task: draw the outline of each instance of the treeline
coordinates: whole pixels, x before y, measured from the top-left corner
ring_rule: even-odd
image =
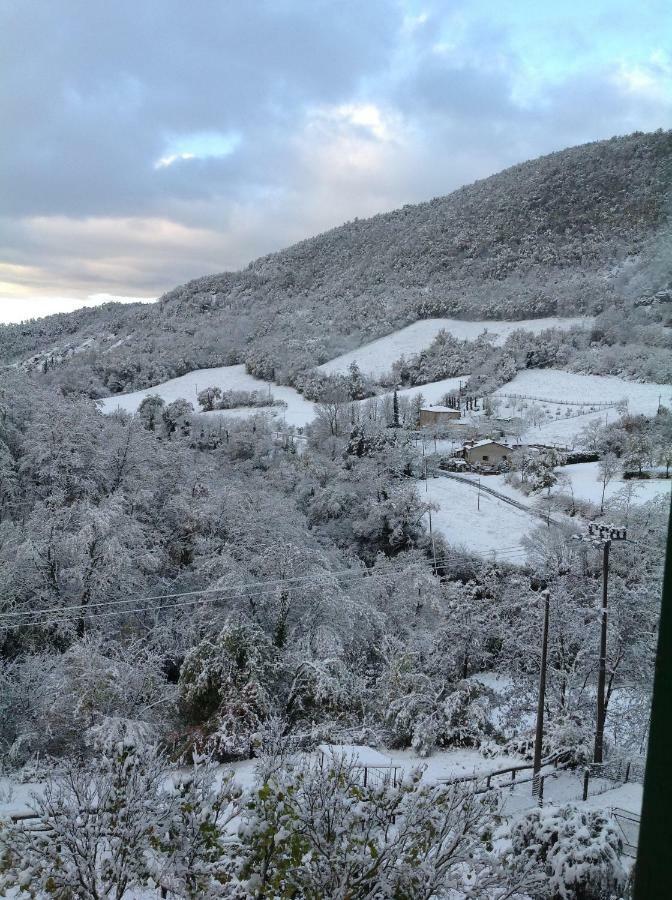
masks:
[[[549,695],[548,747],[568,746],[579,760],[589,741],[593,709],[586,688],[594,658],[593,616],[601,562],[542,526],[532,549],[533,568],[479,561],[465,547],[448,547],[437,532],[428,535],[429,507],[414,479],[425,471],[409,437],[372,414],[352,423],[348,406],[320,409],[304,453],[277,446],[263,417],[223,423],[195,413],[180,400],[165,407],[149,403],[136,415],[103,416],[90,401],[62,396],[18,375],[5,376],[0,401],[0,747],[6,764],[25,765],[37,756],[84,754],[96,729],[121,719],[176,753],[208,752],[223,760],[255,754],[260,730],[277,719],[283,732],[307,742],[359,738],[429,753],[436,747],[504,747],[518,734],[491,714],[493,696],[470,676],[489,669],[518,679],[515,700],[525,710],[538,670],[528,651],[540,629],[537,565],[557,604]],[[610,653],[615,688],[626,683],[636,701],[619,721],[624,745],[639,738],[653,662],[653,648],[631,636],[654,630],[659,602],[657,581],[648,573],[661,552],[667,509],[661,502],[628,511],[630,529],[646,528],[645,546],[627,544],[613,557]]]

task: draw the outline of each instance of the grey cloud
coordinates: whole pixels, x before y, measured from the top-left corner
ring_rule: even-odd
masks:
[[[125,293],[158,293],[189,277],[246,264],[252,258],[349,219],[439,195],[519,161],[579,142],[670,124],[671,101],[627,92],[603,65],[535,86],[524,106],[514,90],[527,73],[509,32],[472,15],[464,2],[427,4],[427,18],[409,21],[404,0],[285,0],[185,3],[180,0],[102,3],[0,0],[0,55],[6,77],[0,80],[0,118],[10,138],[0,142],[0,262],[27,267],[21,278],[46,290],[49,285]],[[233,132],[241,135],[240,145],[227,157],[185,160],[157,170],[153,163],[167,151],[170,139],[194,132]],[[342,143],[343,124],[329,120],[330,109],[374,103],[390,127],[389,141],[355,118],[347,126],[348,142]]]
[[[18,215],[68,212],[73,214],[142,212],[159,205],[172,180],[156,176],[151,164],[162,154],[168,135],[203,130],[241,130],[249,145],[276,125],[285,132],[295,126],[305,103],[333,102],[350,95],[364,75],[381,65],[391,45],[397,23],[376,0],[362,4],[352,0],[335,4],[313,0],[309,3],[200,3],[195,7],[177,0],[104,4],[71,2],[52,4],[25,0],[20,4],[6,4],[0,51],[8,75],[0,88],[0,117],[11,124],[12,141],[3,141],[0,153],[2,211]],[[179,193],[185,194],[190,180],[195,196],[203,191],[204,167],[190,166],[172,179]],[[231,167],[208,167],[215,191],[230,180]]]

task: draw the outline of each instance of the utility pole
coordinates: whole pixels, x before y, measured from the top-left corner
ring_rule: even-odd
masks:
[[[598,676],[596,708],[596,727],[594,747],[594,763],[603,763],[605,711],[606,666],[608,627],[608,584],[610,549],[613,541],[623,541],[627,539],[626,528],[589,523],[588,536],[579,539],[602,547],[603,553],[603,574]]]
[[[541,666],[540,673],[534,751],[532,792],[534,797],[539,794],[543,736],[545,693],[547,669],[547,655],[550,608],[550,592],[546,589],[540,594],[544,599],[544,617],[542,641]]]
[[[603,749],[605,710],[606,666],[607,643],[608,597],[608,580],[611,539],[606,539],[603,544],[603,574],[599,663],[598,675],[597,696],[596,730],[594,748],[594,763],[603,763]]]
[[[432,555],[434,571],[434,575],[437,576],[438,574],[438,569],[436,555],[436,550],[434,537],[433,533],[432,522],[432,518],[431,507],[428,511],[429,520],[430,538],[432,549]]]

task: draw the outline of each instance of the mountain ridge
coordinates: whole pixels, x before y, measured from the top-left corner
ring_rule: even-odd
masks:
[[[591,313],[630,304],[637,298],[668,286],[671,272],[666,255],[672,198],[672,131],[657,131],[584,144],[524,162],[429,201],[350,222],[255,260],[239,271],[203,276],[166,292],[152,308],[92,311],[72,333],[72,342],[105,331],[117,340],[125,329],[124,344],[113,348],[111,340],[98,340],[95,349],[66,356],[64,367],[90,366],[89,388],[100,395],[146,386],[195,368],[244,362],[252,374],[293,383],[298,374],[358,345],[424,317],[511,319]],[[0,330],[0,353],[19,360],[50,343],[51,326],[41,323]],[[71,315],[57,324],[62,332],[76,321]]]

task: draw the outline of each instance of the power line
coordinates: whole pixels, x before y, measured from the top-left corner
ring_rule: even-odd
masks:
[[[58,609],[42,608],[13,613],[5,613],[0,616],[2,620],[15,620],[17,616],[29,616],[21,622],[11,621],[11,624],[0,624],[1,630],[13,630],[18,628],[67,622],[79,612],[85,614],[88,618],[99,619],[112,617],[125,613],[156,611],[162,609],[174,609],[199,603],[215,602],[217,598],[203,599],[204,595],[215,594],[228,594],[235,592],[246,594],[254,590],[255,596],[260,597],[276,592],[262,589],[272,586],[318,579],[319,575],[312,574],[285,579],[269,580],[248,584],[241,584],[228,587],[212,588],[169,594],[129,598],[125,600],[107,601],[95,604],[82,604]],[[407,567],[390,567],[386,572],[348,569],[337,572],[319,573],[337,577],[352,577],[363,580],[368,578],[375,581],[404,574],[431,574],[422,569],[415,573]],[[135,603],[145,603],[157,600],[161,601],[169,599],[181,601],[187,596],[194,599],[152,607],[119,608]],[[465,557],[458,554],[452,554],[441,557],[448,561],[436,566],[437,570],[444,570],[450,568],[450,563],[463,562]],[[93,611],[101,608],[110,610],[101,612]],[[46,614],[45,618],[37,617],[42,613]],[[488,564],[489,560],[485,559],[483,563]]]
[[[278,585],[297,584],[307,581],[317,581],[325,576],[360,580],[369,579],[376,581],[405,574],[432,574],[422,569],[414,572],[412,568],[390,566],[386,572],[352,569],[320,572],[286,578],[239,584],[226,587],[213,587],[168,594],[133,597],[127,599],[75,605],[59,609],[43,608],[0,614],[0,629],[5,630],[67,622],[78,613],[83,613],[87,618],[98,619],[113,617],[124,613],[151,612],[166,609],[177,609],[200,603],[216,602],[216,596],[211,601],[207,598],[209,594],[228,595],[236,592],[243,595],[253,593],[257,598],[273,594]],[[486,553],[496,556],[493,560],[484,557],[483,563],[487,565],[496,561],[518,565],[524,564],[520,557],[526,554],[526,549],[514,548],[494,548]],[[435,570],[447,570],[456,562],[461,563],[468,559],[467,555],[452,552],[441,556],[443,563],[436,565]],[[147,608],[146,606],[131,608],[131,604],[149,603],[156,600],[160,601],[171,600],[183,601]],[[539,578],[554,577],[561,573],[556,571],[533,572]],[[17,617],[29,617],[20,622],[15,621]],[[8,619],[12,624],[1,624]],[[38,617],[45,613],[45,618]]]

